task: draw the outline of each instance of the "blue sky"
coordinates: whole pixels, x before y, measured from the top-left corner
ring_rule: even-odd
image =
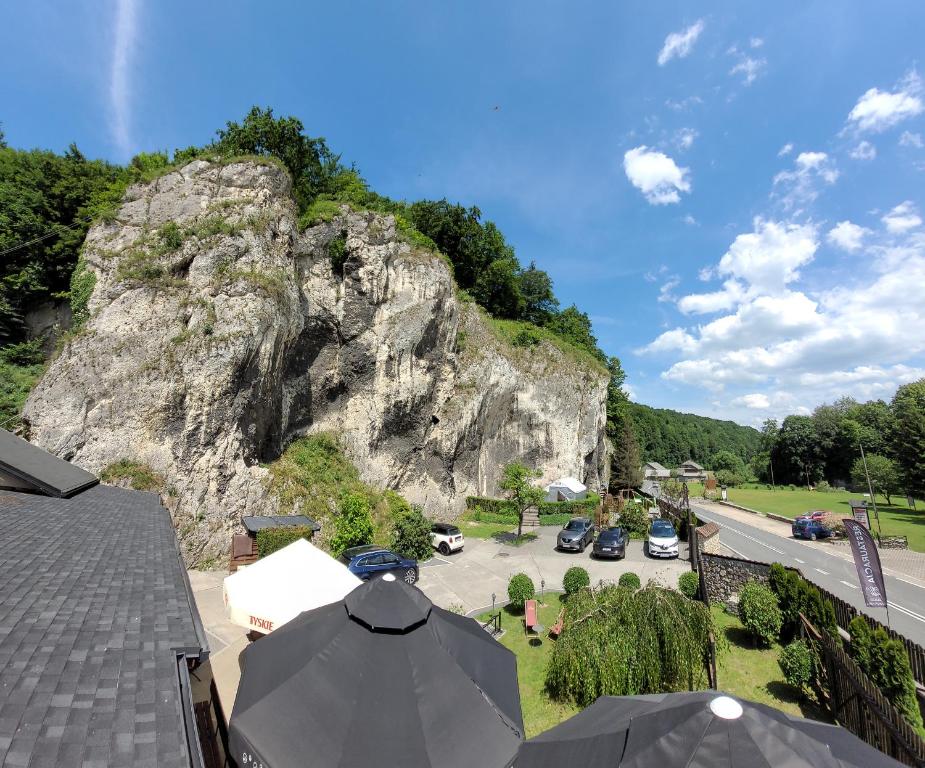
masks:
[[[633,396],[641,402],[751,423],[808,409],[842,394],[889,398],[899,383],[925,376],[925,89],[921,72],[925,7],[921,2],[636,3],[468,2],[354,2],[341,4],[80,0],[22,3],[7,9],[0,37],[0,120],[12,146],[63,149],[73,140],[88,154],[123,161],[137,151],[205,143],[227,119],[239,119],[252,104],[271,105],[280,114],[293,114],[360,168],[375,190],[399,198],[443,197],[477,206],[501,227],[521,259],[550,271],[563,304],[576,303],[591,315],[603,349],[622,358]]]

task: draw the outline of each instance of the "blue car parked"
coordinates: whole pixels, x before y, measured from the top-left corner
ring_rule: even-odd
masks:
[[[824,525],[821,521],[808,518],[796,518],[792,524],[792,537],[808,539],[814,541],[820,538],[826,538],[832,536],[832,531]]]
[[[386,549],[373,545],[364,545],[347,549],[341,554],[340,559],[354,575],[361,579],[366,580],[391,573],[409,584],[413,584],[418,580],[419,574],[418,566],[415,560],[404,558]]]

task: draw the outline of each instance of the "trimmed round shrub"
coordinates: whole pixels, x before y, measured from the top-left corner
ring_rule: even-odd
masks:
[[[583,568],[579,566],[573,566],[568,569],[563,578],[563,586],[566,594],[572,594],[585,587],[590,586],[590,578],[588,572]]]
[[[511,606],[517,610],[523,610],[525,601],[534,598],[535,594],[535,586],[529,576],[523,573],[518,573],[511,578],[508,585],[508,595]]]
[[[697,599],[698,597],[700,584],[698,575],[690,570],[681,574],[678,580],[678,588],[680,592],[690,599]]]
[[[618,586],[635,590],[641,589],[641,581],[638,575],[632,572],[626,572],[619,577]]]
[[[814,663],[812,650],[803,640],[795,640],[781,650],[778,657],[778,662],[788,684],[803,692],[812,679]]]
[[[738,603],[739,615],[743,625],[750,634],[762,643],[768,646],[772,645],[779,637],[783,619],[776,595],[767,586],[751,580],[741,590]]]

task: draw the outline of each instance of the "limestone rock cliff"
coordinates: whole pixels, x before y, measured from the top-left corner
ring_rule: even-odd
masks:
[[[322,430],[337,435],[367,483],[396,489],[434,515],[451,515],[461,509],[465,495],[495,493],[501,464],[517,458],[542,469],[545,479],[572,474],[596,489],[606,482],[604,430],[607,377],[602,370],[548,342],[524,349],[508,345],[473,304],[458,299],[448,262],[403,240],[392,217],[343,210],[333,221],[299,231],[287,173],[272,163],[213,163],[198,160],[147,185],[131,187],[117,216],[90,229],[80,267],[96,276],[87,323],[69,341],[30,396],[23,414],[33,442],[96,472],[123,458],[147,464],[166,478],[174,498],[174,516],[189,563],[223,556],[242,514],[272,513],[277,507],[263,463],[273,460],[294,436]]]

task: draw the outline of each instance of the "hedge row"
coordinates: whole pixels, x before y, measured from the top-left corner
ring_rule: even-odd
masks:
[[[505,514],[488,511],[480,507],[476,507],[468,512],[466,516],[468,519],[482,522],[495,523],[509,525],[518,525],[518,517],[515,513],[509,514]],[[566,524],[573,516],[569,514],[547,514],[540,517],[540,524],[544,526],[561,526]]]
[[[538,506],[539,515],[543,517],[553,515],[572,517],[578,516],[589,517],[597,510],[600,501],[597,496],[593,495],[580,500],[553,502],[541,502]],[[516,510],[509,500],[470,496],[466,498],[466,506],[468,510],[480,509],[485,512],[516,517]]]
[[[301,538],[311,542],[313,530],[310,526],[288,526],[290,527],[269,528],[258,530],[256,536],[259,557],[265,557],[279,550]]]

